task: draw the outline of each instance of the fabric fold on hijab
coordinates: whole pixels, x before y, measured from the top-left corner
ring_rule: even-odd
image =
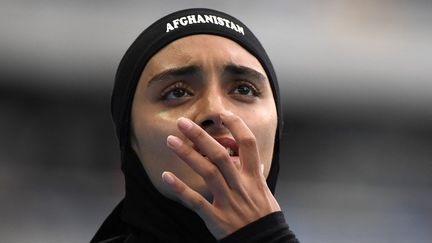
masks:
[[[199,8],[177,11],[158,20],[142,32],[127,50],[120,63],[116,74],[114,87],[111,102],[111,110],[121,151],[122,170],[125,178],[126,191],[125,198],[121,201],[99,229],[91,242],[97,242],[122,235],[129,235],[128,242],[216,242],[215,238],[210,233],[201,219],[197,214],[176,202],[166,198],[154,187],[140,161],[130,145],[130,124],[132,104],[136,88],[142,72],[149,59],[161,49],[176,39],[195,34],[208,34],[221,36],[235,41],[257,58],[265,70],[268,77],[275,101],[278,117],[278,126],[276,132],[272,163],[267,181],[270,190],[274,193],[279,169],[279,146],[282,127],[282,118],[278,82],[272,65],[264,49],[258,40],[248,28],[237,19],[227,14],[215,10]]]

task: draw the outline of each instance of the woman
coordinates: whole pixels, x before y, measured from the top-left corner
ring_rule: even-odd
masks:
[[[246,26],[238,20],[224,13],[208,9],[188,9],[173,13],[160,19],[149,27],[138,37],[125,54],[118,68],[112,99],[112,112],[122,153],[122,169],[125,175],[126,187],[126,196],[106,220],[91,242],[298,242],[293,233],[289,230],[279,206],[273,195],[278,171],[279,140],[282,122],[277,81],[273,68],[262,46]]]

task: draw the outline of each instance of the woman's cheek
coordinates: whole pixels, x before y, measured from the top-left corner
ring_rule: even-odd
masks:
[[[267,177],[271,164],[273,156],[274,143],[275,139],[277,123],[277,117],[275,108],[273,112],[271,109],[266,109],[262,110],[256,110],[252,117],[250,116],[243,118],[246,124],[255,136],[260,156],[261,161],[264,165],[264,173]],[[259,119],[256,118],[259,117]]]

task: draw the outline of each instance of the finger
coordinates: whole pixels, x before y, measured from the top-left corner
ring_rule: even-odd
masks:
[[[235,139],[239,147],[239,153],[240,159],[245,171],[253,173],[260,173],[260,168],[259,166],[260,162],[260,158],[257,145],[255,136],[241,118],[231,113],[221,114],[221,119],[224,125],[224,126],[228,128]]]
[[[185,143],[180,139],[175,136],[171,135],[167,137],[167,144],[169,148],[175,152],[178,157],[179,157],[203,178],[214,197],[219,197],[228,193],[229,187],[226,182],[223,176],[217,167],[212,163],[205,158],[190,146]]]
[[[176,197],[187,207],[200,215],[208,215],[211,210],[212,205],[202,196],[197,192],[193,190],[182,181],[176,177],[173,173],[166,171],[162,173],[162,178],[163,182],[167,185],[169,189],[173,194]]]
[[[190,120],[186,118],[179,118],[178,121],[178,126],[181,132],[190,140],[196,145],[200,152],[204,154],[219,168],[228,184],[231,187],[235,187],[239,185],[238,178],[238,171],[235,164],[235,159],[239,159],[230,156],[224,146],[223,146],[212,137],[204,130],[199,126]]]

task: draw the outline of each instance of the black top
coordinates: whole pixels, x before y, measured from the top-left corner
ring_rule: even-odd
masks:
[[[289,228],[285,221],[284,216],[282,212],[274,212],[251,223],[219,241],[221,243],[292,243],[299,243],[293,232],[289,230]],[[109,239],[97,242],[95,243],[139,243],[130,232],[129,234],[115,236]],[[155,243],[158,241],[154,241]]]

